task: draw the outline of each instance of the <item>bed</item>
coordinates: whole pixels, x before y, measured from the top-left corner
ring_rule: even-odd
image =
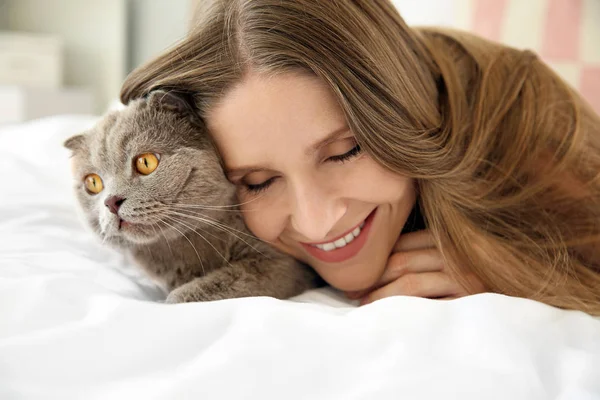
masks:
[[[330,288],[311,291],[286,302],[264,297],[173,305],[162,303],[165,294],[114,251],[102,247],[79,221],[71,194],[68,152],[61,147],[62,140],[94,123],[94,116],[59,116],[0,128],[0,399],[409,399],[600,399],[600,320],[579,312],[558,310],[532,301],[491,294],[478,295],[452,301],[438,301],[406,297],[388,298],[360,308]]]

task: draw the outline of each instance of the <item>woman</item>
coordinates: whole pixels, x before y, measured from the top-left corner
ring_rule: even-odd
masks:
[[[158,87],[190,92],[219,150],[229,179],[237,185],[246,223],[255,235],[312,266],[328,283],[367,303],[383,297],[402,294],[436,298],[452,298],[485,291],[534,299],[559,307],[600,315],[600,119],[585,102],[532,53],[508,48],[464,33],[434,29],[410,29],[388,0],[219,0],[213,2],[187,38],[159,58],[133,72],[125,83],[121,99],[125,103]]]

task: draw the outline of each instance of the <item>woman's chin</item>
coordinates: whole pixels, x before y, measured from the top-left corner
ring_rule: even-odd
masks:
[[[332,271],[328,268],[316,268],[317,273],[330,285],[339,290],[347,292],[367,290],[374,287],[379,281],[383,272],[383,268],[371,268],[370,270],[366,271],[362,268],[355,272],[351,270],[355,268],[341,268],[337,271]]]

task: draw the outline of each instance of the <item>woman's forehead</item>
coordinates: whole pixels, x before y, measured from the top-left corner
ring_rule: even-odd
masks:
[[[325,138],[333,132],[347,126],[343,113],[332,93],[326,85],[316,77],[296,74],[282,74],[271,77],[264,77],[256,75],[248,76],[225,95],[221,102],[210,111],[206,119],[208,127],[218,147],[226,161],[245,160],[249,158],[255,153],[264,154],[265,150],[298,149],[307,150],[310,146]]]

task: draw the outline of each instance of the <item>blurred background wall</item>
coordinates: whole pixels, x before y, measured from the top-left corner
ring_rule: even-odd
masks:
[[[128,60],[128,71],[148,60],[184,36],[190,22],[194,0],[128,0],[128,22],[129,44],[130,50]]]
[[[31,118],[48,113],[85,112],[100,113],[117,100],[120,86],[128,72],[159,53],[185,35],[195,9],[211,0],[0,0],[0,124],[3,110],[19,95],[26,109],[36,99],[41,99],[31,112],[24,113],[18,118]],[[510,45],[534,50],[576,88],[600,111],[600,0],[392,0],[408,23],[414,25],[442,25],[468,30]]]
[[[31,74],[43,73],[36,68],[44,69],[40,64],[49,63],[49,58],[36,58],[41,53],[48,53],[52,51],[41,39],[48,37],[55,38],[60,44],[60,49],[55,56],[61,58],[60,85],[48,83],[44,87],[44,93],[48,93],[50,89],[64,93],[83,92],[91,96],[93,104],[91,112],[102,113],[110,103],[116,101],[122,81],[131,70],[160,52],[185,35],[190,19],[193,0],[0,0],[0,85],[7,85],[11,81],[3,78],[2,71],[9,68],[21,70],[20,75],[31,69]],[[20,80],[14,79],[19,86],[31,86],[23,76]],[[27,39],[25,47],[23,38]]]

